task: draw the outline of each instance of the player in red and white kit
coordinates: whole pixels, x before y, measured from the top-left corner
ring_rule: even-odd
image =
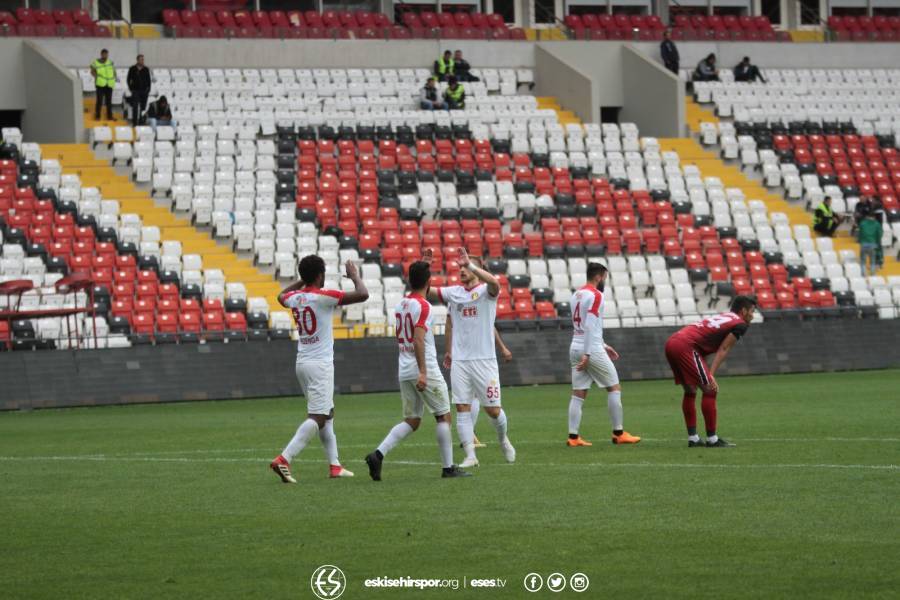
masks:
[[[608,411],[612,429],[612,444],[636,444],[642,439],[623,430],[623,411],[621,399],[621,387],[615,366],[612,361],[618,359],[618,352],[604,343],[602,317],[604,296],[603,291],[609,271],[603,264],[592,262],[587,265],[585,286],[574,292],[570,302],[573,325],[573,336],[570,348],[570,358],[572,386],[569,408],[569,437],[566,444],[571,447],[592,446],[591,442],[584,440],[579,434],[583,403],[593,383],[606,390]]]
[[[451,376],[452,398],[457,410],[457,431],[467,456],[460,467],[478,466],[474,442],[474,428],[471,416],[471,402],[478,398],[496,431],[502,452],[509,463],[515,462],[516,452],[507,435],[508,428],[506,415],[502,408],[498,365],[496,360],[494,323],[500,286],[496,277],[471,260],[465,249],[460,249],[460,279],[463,285],[431,288],[428,293],[428,299],[446,304],[453,328]]]
[[[442,464],[442,478],[470,476],[453,464],[449,391],[438,366],[433,330],[433,309],[425,298],[431,274],[429,261],[416,261],[409,267],[409,284],[411,291],[395,308],[396,333],[399,345],[399,363],[398,374],[404,419],[393,428],[377,448],[365,458],[371,478],[375,481],[380,481],[383,460],[388,453],[405,438],[418,429],[426,406],[436,420],[436,433]]]
[[[665,346],[665,353],[674,375],[675,383],[684,387],[682,409],[688,433],[688,447],[704,446],[696,430],[696,392],[698,387],[703,391],[701,407],[705,423],[707,436],[705,447],[730,447],[735,445],[717,436],[717,414],[716,401],[718,389],[715,374],[734,345],[747,331],[756,307],[756,300],[747,296],[735,296],[728,312],[709,317],[681,329],[669,338]],[[707,366],[705,355],[716,353],[711,368]]]
[[[323,289],[325,270],[324,259],[314,255],[303,257],[299,265],[300,280],[283,290],[278,298],[281,305],[291,310],[298,329],[299,337],[295,373],[308,404],[307,418],[301,423],[292,439],[270,466],[284,483],[297,483],[290,470],[290,462],[307,444],[317,432],[330,465],[330,477],[352,477],[353,473],[343,468],[339,462],[336,438],[333,430],[334,404],[333,400],[334,386],[333,341],[332,323],[334,310],[339,306],[363,302],[368,299],[368,292],[354,263],[346,261],[346,276],[353,282],[355,289],[351,292]]]

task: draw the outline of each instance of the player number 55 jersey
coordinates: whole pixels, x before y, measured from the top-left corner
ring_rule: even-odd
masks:
[[[573,326],[573,337],[570,350],[585,354],[597,354],[604,349],[602,320],[603,294],[598,289],[587,285],[574,292],[570,302]],[[590,348],[585,348],[585,338],[589,338]]]
[[[287,293],[283,299],[284,305],[291,309],[299,334],[297,357],[297,363],[320,361],[333,361],[333,333],[332,324],[333,312],[345,296],[343,291],[307,287]]]
[[[411,294],[403,299],[395,308],[395,321],[396,333],[399,346],[399,361],[398,376],[400,381],[417,380],[419,371],[414,348],[414,337],[416,328],[425,328],[425,352],[426,370],[428,377],[432,379],[440,376],[433,331],[433,312],[430,304],[421,296]]]

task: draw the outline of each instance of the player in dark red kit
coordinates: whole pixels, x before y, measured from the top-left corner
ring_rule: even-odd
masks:
[[[698,386],[703,392],[701,407],[707,432],[706,447],[731,447],[735,445],[717,436],[717,420],[716,400],[718,389],[715,374],[736,342],[745,334],[753,318],[757,302],[749,296],[736,296],[731,303],[730,311],[709,317],[681,329],[669,338],[665,347],[666,356],[673,372],[675,383],[683,386],[684,392],[682,408],[688,432],[688,447],[698,447],[704,445],[697,433],[696,424],[696,393]],[[715,354],[711,368],[706,365],[705,355]]]

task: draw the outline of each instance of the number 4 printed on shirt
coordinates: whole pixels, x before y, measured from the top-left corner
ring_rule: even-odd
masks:
[[[726,324],[731,321],[731,317],[724,315],[717,315],[706,319],[706,321],[708,326],[715,329],[719,329],[722,325]]]

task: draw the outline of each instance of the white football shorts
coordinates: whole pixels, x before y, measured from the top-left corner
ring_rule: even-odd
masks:
[[[417,389],[415,380],[406,380],[400,381],[400,388],[404,418],[422,418],[426,405],[431,415],[440,416],[450,412],[450,404],[448,388],[443,378],[433,379],[429,377],[425,390],[421,391]]]
[[[451,367],[451,381],[453,404],[470,404],[476,399],[484,406],[501,406],[501,396],[498,365],[496,359],[476,359],[461,361],[453,360]]]
[[[587,367],[584,371],[578,371],[575,366],[581,361],[582,352],[575,350],[570,350],[570,358],[572,385],[573,390],[585,390],[590,389],[592,382],[603,389],[619,384],[617,370],[605,350],[598,354],[592,354]]]
[[[296,364],[295,372],[308,405],[307,414],[315,414],[328,415],[334,407],[334,366],[332,361],[317,361]]]

